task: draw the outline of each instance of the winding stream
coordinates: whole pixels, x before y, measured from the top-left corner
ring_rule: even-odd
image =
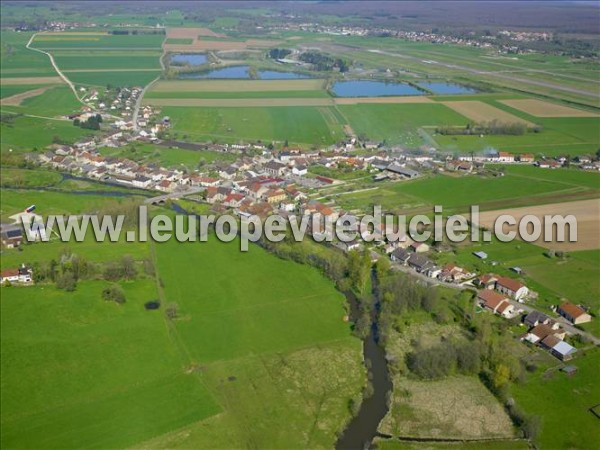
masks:
[[[368,370],[368,378],[373,388],[373,394],[369,397],[362,400],[358,414],[347,424],[346,428],[336,444],[336,450],[342,450],[353,449],[362,450],[370,447],[374,438],[379,435],[377,431],[379,424],[388,411],[387,399],[393,388],[392,382],[389,374],[385,352],[378,344],[379,336],[377,319],[379,308],[379,299],[376,280],[373,279],[373,298],[374,303],[371,309],[371,325],[369,334],[363,342],[363,351],[364,363]],[[358,319],[360,313],[358,300],[353,292],[345,292],[346,296],[350,305],[350,311],[351,317],[354,322]]]

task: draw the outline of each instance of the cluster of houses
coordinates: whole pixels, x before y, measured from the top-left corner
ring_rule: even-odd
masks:
[[[33,273],[31,268],[22,265],[22,267],[5,269],[0,272],[0,285],[23,285],[25,286],[33,284]]]
[[[521,338],[521,340],[539,346],[544,349],[549,351],[552,355],[563,361],[571,360],[577,351],[577,349],[564,341],[567,334],[557,321],[553,320],[545,314],[538,311],[532,311],[524,317],[523,322],[529,329]]]
[[[477,295],[477,301],[480,307],[504,318],[511,319],[522,313],[511,301],[515,300],[521,302],[530,294],[529,289],[519,281],[506,277],[501,277],[491,274],[485,274],[474,280],[474,285],[480,288]],[[561,327],[559,322],[541,312],[533,310],[523,318],[523,324],[528,327],[528,331],[520,339],[539,346],[561,360],[566,361],[571,359],[578,350],[564,341],[568,331]],[[570,323],[577,325],[591,321],[591,315],[580,306],[566,302],[556,307],[556,312]]]
[[[554,169],[572,165],[578,167],[583,170],[593,170],[600,171],[600,160],[586,155],[582,155],[571,158],[567,156],[559,156],[552,158],[543,157],[537,160],[534,154],[529,153],[517,154],[501,151],[492,150],[477,154],[460,155],[446,162],[444,169],[451,171],[455,171],[470,172],[486,163],[495,164],[532,164],[537,167],[544,169]]]

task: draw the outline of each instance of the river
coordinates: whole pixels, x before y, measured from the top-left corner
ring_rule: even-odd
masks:
[[[372,395],[363,399],[357,415],[347,424],[346,428],[336,444],[336,449],[340,450],[353,449],[361,450],[370,447],[374,438],[379,435],[377,430],[380,422],[388,412],[388,406],[387,399],[393,388],[383,348],[379,346],[379,336],[377,319],[380,305],[375,277],[373,274],[372,278],[373,292],[373,304],[371,310],[371,321],[370,332],[363,342],[363,354],[365,366],[368,371],[368,378],[373,388]],[[353,323],[359,318],[359,302],[353,292],[346,292],[345,294],[350,305],[350,312]]]

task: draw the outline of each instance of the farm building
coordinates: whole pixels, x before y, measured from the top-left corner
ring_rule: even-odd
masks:
[[[519,300],[526,296],[529,292],[528,288],[524,285],[516,280],[506,277],[499,277],[497,281],[495,286],[496,290],[517,300]]]
[[[560,341],[551,348],[551,352],[554,356],[563,361],[567,361],[573,358],[574,355],[577,351],[577,349],[573,347],[569,344],[563,341]]]
[[[578,324],[590,322],[592,318],[585,310],[578,306],[567,302],[559,306],[557,310],[558,314],[565,318],[569,321],[574,324]]]

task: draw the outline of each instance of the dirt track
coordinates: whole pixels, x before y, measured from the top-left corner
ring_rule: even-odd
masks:
[[[52,86],[46,86],[39,88],[35,89],[24,92],[5,98],[0,101],[0,104],[4,106],[19,106],[23,100],[40,95]]]

